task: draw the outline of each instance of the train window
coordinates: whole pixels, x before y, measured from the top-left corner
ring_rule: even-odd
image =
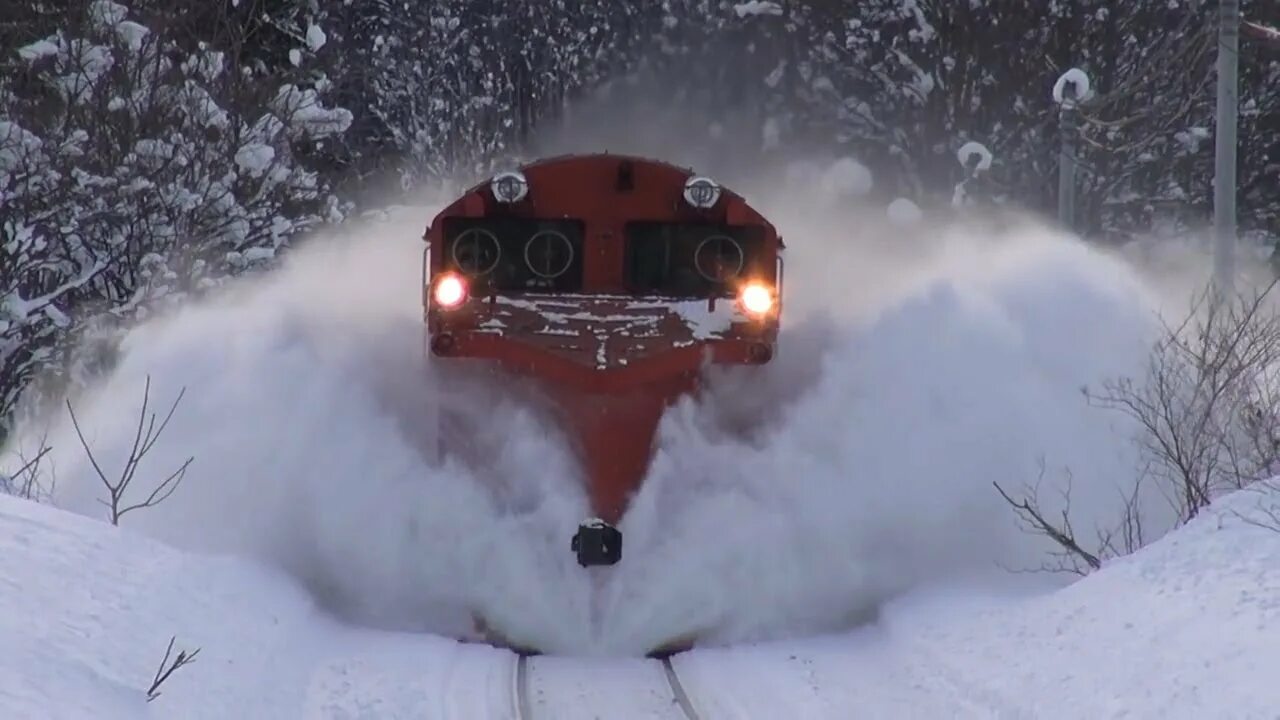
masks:
[[[632,291],[684,297],[732,296],[735,281],[744,276],[756,273],[762,265],[764,233],[762,228],[746,226],[727,226],[699,223],[669,223],[644,221],[628,223],[626,230],[626,270],[627,284]]]
[[[486,295],[489,291],[512,292],[574,292],[583,289],[583,224],[576,220],[536,220],[503,217],[499,218],[449,218],[444,221],[444,266],[459,271],[471,278],[473,293]]]

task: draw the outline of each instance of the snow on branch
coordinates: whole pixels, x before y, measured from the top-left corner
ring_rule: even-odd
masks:
[[[76,371],[89,334],[110,345],[128,322],[219,285],[239,273],[270,266],[298,233],[317,224],[342,219],[343,208],[322,176],[305,163],[318,152],[316,140],[347,131],[353,115],[327,101],[328,84],[310,68],[248,68],[239,54],[184,34],[191,29],[141,14],[114,0],[85,0],[88,21],[17,40],[9,61],[27,73],[22,84],[0,80],[0,196],[0,340],[0,437],[18,408],[47,403],[84,376]],[[318,51],[328,39],[314,23],[307,34],[309,47]]]
[[[59,51],[59,45],[48,39],[43,39],[22,47],[17,50],[19,57],[28,62],[34,62],[49,57],[53,57],[57,55]]]
[[[60,285],[37,297],[29,299],[23,299],[20,294],[20,289],[15,287],[7,295],[0,297],[0,318],[13,322],[24,322],[38,312],[52,313],[51,318],[56,324],[65,325],[66,317],[52,304],[74,290],[82,289],[107,268],[107,261],[101,259],[94,262],[91,266],[81,269],[76,276],[67,278]]]
[[[1259,41],[1272,46],[1276,48],[1280,48],[1280,30],[1272,27],[1249,21],[1242,21],[1240,29],[1243,35],[1253,40]]]
[[[779,3],[761,0],[750,0],[747,2],[739,3],[734,5],[733,9],[739,18],[751,16],[761,16],[765,15],[776,16],[781,16],[783,13],[783,9]]]
[[[350,111],[340,108],[324,108],[318,99],[316,91],[311,89],[300,89],[293,85],[287,84],[280,88],[273,104],[278,113],[287,120],[291,131],[297,135],[312,138],[322,138],[345,131],[352,123],[353,117]]]

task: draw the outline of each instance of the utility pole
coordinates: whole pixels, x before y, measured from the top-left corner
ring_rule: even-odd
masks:
[[[1215,145],[1214,204],[1214,283],[1219,296],[1232,292],[1235,272],[1237,148],[1238,140],[1238,72],[1240,17],[1239,0],[1219,0],[1218,54],[1217,59],[1217,97]]]
[[[1059,130],[1061,140],[1060,147],[1058,201],[1058,215],[1060,224],[1071,232],[1075,232],[1076,160],[1075,144],[1078,127],[1076,103],[1078,97],[1076,83],[1069,79],[1064,85],[1060,107]]]
[[[1071,232],[1076,232],[1076,180],[1078,161],[1077,141],[1078,129],[1078,109],[1080,104],[1089,100],[1091,96],[1091,84],[1089,76],[1080,68],[1070,68],[1059,77],[1054,85],[1052,93],[1054,101],[1059,105],[1059,128],[1060,144],[1058,202],[1058,218],[1061,225]]]

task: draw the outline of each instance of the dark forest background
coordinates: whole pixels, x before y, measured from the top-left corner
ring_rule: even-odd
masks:
[[[1216,2],[1189,0],[843,0],[764,2],[705,0],[101,0],[0,0],[0,419],[8,416],[36,377],[59,383],[92,370],[92,359],[71,351],[165,305],[270,264],[308,231],[447,180],[480,178],[499,165],[537,154],[556,129],[572,128],[576,111],[605,105],[639,133],[674,128],[693,137],[705,158],[669,158],[680,164],[742,159],[855,157],[874,173],[876,198],[947,203],[966,174],[956,150],[972,140],[989,147],[995,161],[971,190],[985,201],[1055,212],[1060,124],[1051,86],[1071,66],[1088,72],[1094,92],[1079,112],[1080,177],[1077,230],[1095,242],[1113,243],[1160,228],[1196,229],[1211,215]],[[1280,45],[1250,38],[1242,41],[1239,205],[1241,233],[1264,243],[1280,232]],[[1280,26],[1280,1],[1243,0],[1245,17],[1262,28]]]

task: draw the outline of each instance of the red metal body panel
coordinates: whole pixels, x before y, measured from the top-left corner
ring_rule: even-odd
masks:
[[[698,376],[706,363],[761,364],[771,359],[778,330],[780,303],[765,317],[749,316],[730,298],[694,301],[635,294],[626,285],[625,228],[632,221],[709,222],[729,226],[752,226],[762,231],[765,263],[752,268],[749,279],[780,291],[782,243],[774,228],[742,198],[725,188],[715,207],[698,210],[684,201],[682,193],[692,172],[664,163],[632,157],[605,154],[552,158],[520,168],[528,182],[529,196],[516,204],[499,204],[486,183],[473,188],[438,214],[425,234],[429,249],[443,247],[446,218],[574,219],[583,222],[582,288],[571,294],[509,292],[469,298],[459,308],[432,307],[431,281],[445,269],[443,254],[428,252],[424,275],[424,305],[429,351],[440,358],[494,361],[511,372],[537,380],[558,405],[572,437],[576,438],[593,511],[606,522],[617,523],[647,471],[657,424],[669,403],[696,389]]]

